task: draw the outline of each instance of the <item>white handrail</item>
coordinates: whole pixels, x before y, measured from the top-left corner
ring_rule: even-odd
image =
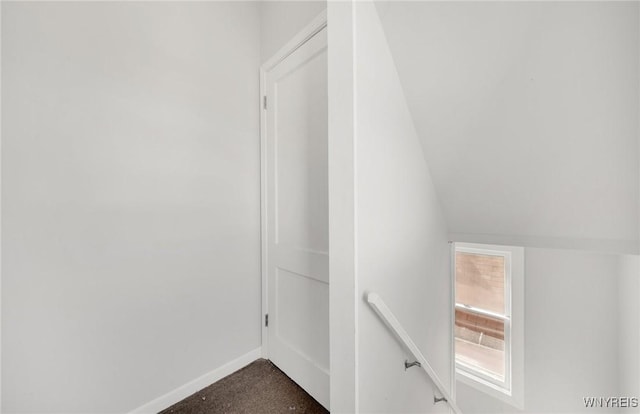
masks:
[[[428,375],[433,383],[449,405],[455,414],[461,414],[460,410],[449,394],[439,378],[422,353],[401,325],[393,313],[389,309],[379,295],[371,292],[366,295],[366,300],[383,321],[387,325],[400,341],[405,346]]]

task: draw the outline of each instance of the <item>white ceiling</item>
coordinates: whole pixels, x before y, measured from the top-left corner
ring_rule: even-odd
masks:
[[[416,127],[452,233],[503,236],[507,239],[566,240],[612,243],[636,249],[639,232],[640,198],[639,137],[640,56],[639,3],[549,2],[472,2],[384,2],[377,6]]]

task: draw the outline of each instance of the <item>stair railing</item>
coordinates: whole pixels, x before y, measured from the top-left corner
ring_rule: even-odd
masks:
[[[455,414],[461,414],[460,410],[449,394],[439,378],[420,350],[378,294],[371,292],[366,295],[366,299],[369,304],[386,325],[413,356],[414,362],[405,361],[405,369],[415,366],[421,367],[427,374],[432,382],[438,390],[442,397],[439,398],[434,395],[434,403],[443,401],[447,403]]]

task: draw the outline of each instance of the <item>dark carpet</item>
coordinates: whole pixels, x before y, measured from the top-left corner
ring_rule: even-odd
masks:
[[[207,414],[211,413],[242,414],[325,414],[329,412],[267,359],[260,359],[164,410],[159,414]]]

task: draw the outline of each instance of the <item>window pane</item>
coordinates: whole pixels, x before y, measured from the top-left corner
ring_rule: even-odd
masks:
[[[455,328],[455,347],[456,361],[504,382],[505,363],[504,338],[504,322],[462,310],[456,309]]]
[[[505,259],[501,256],[496,256],[462,252],[456,252],[456,302],[504,315]]]

